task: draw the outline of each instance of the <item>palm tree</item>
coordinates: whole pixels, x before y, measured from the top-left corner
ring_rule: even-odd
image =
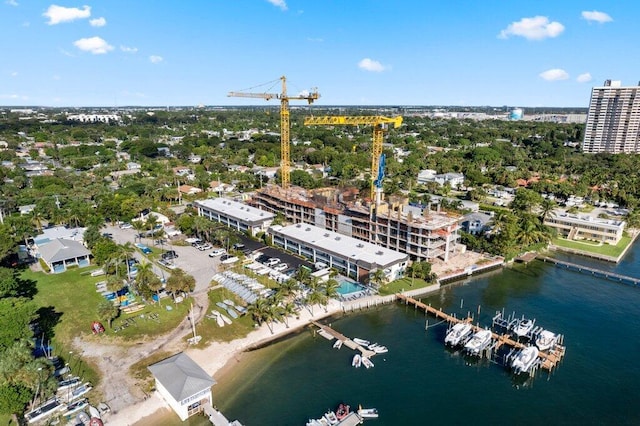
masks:
[[[325,309],[325,312],[327,312],[328,302],[331,298],[335,298],[339,294],[337,290],[340,286],[337,280],[330,278],[325,282],[323,286],[324,294],[327,303],[324,305]]]
[[[296,307],[294,303],[292,302],[286,302],[285,304],[281,306],[281,308],[280,312],[285,322],[286,327],[289,328],[289,324],[288,320],[289,316],[292,316],[298,312]]]
[[[159,222],[156,216],[155,215],[150,213],[147,217],[147,218],[145,222],[145,227],[148,231],[149,232],[149,236],[152,242],[152,240],[156,229],[155,229]]]
[[[378,268],[371,272],[370,271],[369,278],[369,282],[377,289],[386,284],[387,280],[386,274],[385,274],[383,270]]]
[[[146,227],[145,223],[141,220],[132,220],[131,224],[135,231],[136,231],[137,235],[142,235],[142,231],[144,231]],[[142,237],[140,237],[140,242],[142,242]]]
[[[247,313],[252,316],[253,320],[256,321],[259,326],[265,321],[266,317],[266,312],[269,307],[267,300],[263,298],[258,298],[254,303],[250,304],[247,308]]]
[[[169,277],[166,282],[166,290],[171,293],[175,297],[176,293],[181,292],[186,293],[195,290],[195,279],[192,275],[187,274],[181,269],[177,268],[172,271]]]
[[[119,308],[109,301],[102,301],[98,307],[98,316],[101,321],[107,321],[109,328],[111,328],[112,321],[118,316],[119,312]]]
[[[158,277],[153,270],[153,263],[145,261],[138,266],[138,272],[135,279],[135,283],[139,289],[148,288],[158,294],[159,290],[162,289],[162,283]]]
[[[544,198],[546,199],[543,199],[540,205],[540,219],[543,223],[546,218],[547,214],[557,207],[557,203],[553,200],[548,198]]]

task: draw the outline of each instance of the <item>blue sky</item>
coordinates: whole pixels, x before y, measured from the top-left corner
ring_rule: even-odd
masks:
[[[267,101],[227,97],[228,91],[280,92],[280,84],[261,86],[286,74],[290,96],[317,87],[321,95],[318,105],[479,105],[535,107],[540,106],[588,106],[591,87],[601,85],[605,79],[622,80],[623,85],[636,85],[640,79],[639,32],[640,1],[530,0],[393,0],[82,0],[76,1],[0,0],[0,37],[4,40],[0,65],[0,105],[87,106],[164,105],[267,105]]]

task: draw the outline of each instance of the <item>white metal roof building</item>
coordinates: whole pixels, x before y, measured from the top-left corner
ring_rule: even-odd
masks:
[[[409,258],[406,254],[311,225],[303,224],[297,224],[284,227],[275,225],[268,230],[273,237],[273,243],[278,246],[288,251],[293,252],[314,262],[322,262],[348,276],[362,282],[367,280],[370,272],[379,269],[383,270],[388,281],[392,281],[403,276]]]
[[[155,379],[156,389],[165,400],[183,421],[192,415],[202,411],[205,405],[211,404],[212,398],[211,387],[217,382],[185,353],[180,353],[148,367]]]
[[[261,231],[266,231],[275,217],[275,214],[249,206],[243,203],[238,202],[225,198],[214,198],[210,199],[194,201],[194,205],[197,209],[199,215],[224,224],[239,231],[248,232],[253,235]]]
[[[37,249],[40,256],[53,273],[58,273],[66,271],[67,267],[73,265],[77,265],[80,267],[89,266],[91,252],[82,244],[76,241],[65,239],[54,239],[43,245],[38,246]]]

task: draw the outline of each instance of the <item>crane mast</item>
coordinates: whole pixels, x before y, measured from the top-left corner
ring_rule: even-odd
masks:
[[[282,187],[286,190],[290,184],[290,121],[289,100],[305,100],[310,104],[317,100],[320,96],[316,89],[312,89],[308,94],[303,94],[296,96],[287,96],[286,76],[280,77],[281,83],[281,93],[258,93],[236,92],[229,92],[228,97],[260,98],[268,101],[272,99],[280,99],[280,120],[281,142],[281,160],[280,165],[281,169]]]
[[[373,131],[372,155],[371,164],[371,174],[372,176],[370,190],[370,196],[373,201],[376,197],[376,173],[379,173],[380,159],[382,152],[384,131],[388,130],[389,125],[393,125],[395,129],[402,125],[402,117],[400,116],[389,118],[381,116],[321,116],[319,117],[306,117],[303,125],[373,125]]]

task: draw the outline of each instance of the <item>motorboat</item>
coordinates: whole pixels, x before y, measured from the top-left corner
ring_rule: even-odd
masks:
[[[352,339],[356,344],[357,344],[364,347],[368,347],[371,343],[370,341],[363,339],[361,339],[356,337]]]
[[[511,363],[512,368],[516,374],[523,373],[528,373],[538,359],[539,351],[537,347],[532,345],[533,346],[528,346],[520,351],[513,359]]]
[[[471,339],[466,343],[464,347],[467,352],[471,355],[480,355],[481,351],[487,347],[491,341],[492,337],[492,331],[485,329],[481,329],[475,333]]]
[[[330,426],[330,424],[328,420],[324,417],[323,417],[319,419],[310,419],[306,424],[306,426]]]
[[[448,330],[444,340],[445,344],[452,346],[456,346],[462,343],[466,337],[472,333],[472,327],[470,323],[465,322],[461,322],[456,324]]]
[[[77,386],[81,381],[80,377],[76,376],[59,382],[58,386],[57,391],[62,391],[74,386]]]
[[[76,413],[81,410],[82,410],[88,406],[88,399],[86,398],[82,398],[66,406],[64,413],[66,416],[75,414]]]
[[[330,425],[334,425],[338,424],[339,420],[335,412],[329,410],[328,412],[324,414],[324,418],[328,421]]]
[[[372,348],[370,347],[371,350],[377,354],[381,354],[386,353],[388,352],[388,348],[385,346],[379,345]]]
[[[342,403],[340,403],[335,413],[336,416],[338,421],[342,420],[349,415],[350,411],[350,406],[346,404]]]
[[[523,318],[518,321],[513,330],[514,333],[519,337],[523,337],[527,335],[533,328],[534,324],[535,321],[530,319]]]
[[[91,405],[90,404],[88,409],[90,416],[92,419],[95,418],[101,419],[101,415],[99,411],[95,406]]]
[[[338,349],[340,349],[343,343],[343,341],[339,339],[336,339],[336,341],[333,345],[333,348]]]
[[[536,338],[535,343],[539,350],[544,351],[548,350],[554,346],[558,339],[558,335],[548,330],[542,330]]]
[[[355,354],[352,361],[352,366],[358,368],[361,366],[362,362],[362,356],[359,354]]]
[[[363,408],[360,404],[357,413],[360,417],[364,419],[371,418],[377,418],[379,417],[378,410],[375,408]]]
[[[374,365],[372,361],[368,357],[362,356],[361,359],[362,364],[368,369],[374,367]]]

